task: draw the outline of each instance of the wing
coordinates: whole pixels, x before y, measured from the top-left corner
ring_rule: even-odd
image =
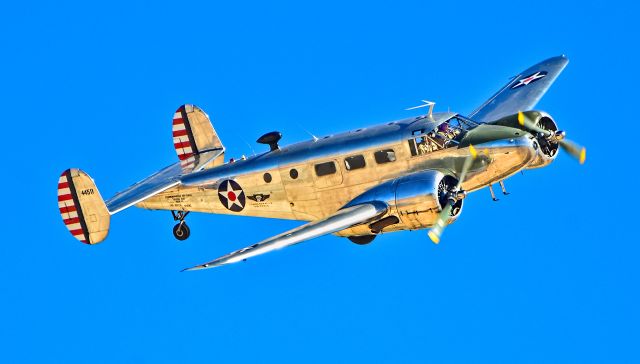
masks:
[[[324,235],[330,234],[359,224],[368,222],[373,219],[386,213],[388,209],[388,205],[382,202],[374,201],[341,209],[334,214],[324,219],[312,222],[250,246],[236,251],[206,263],[190,268],[184,269],[184,271],[206,269],[237,262],[249,258],[289,246]]]
[[[490,122],[518,112],[531,110],[535,106],[558,76],[570,61],[563,55],[548,59],[537,64],[522,72],[516,76],[493,96],[469,115],[469,118],[479,122]]]
[[[118,193],[110,199],[106,201],[107,208],[111,214],[114,214],[163,191],[179,184],[182,175],[201,170],[211,162],[224,153],[224,148],[222,148],[193,155],[163,169],[122,191]]]

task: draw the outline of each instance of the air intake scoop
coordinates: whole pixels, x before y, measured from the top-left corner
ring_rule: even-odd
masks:
[[[264,144],[268,144],[270,148],[271,151],[277,150],[279,149],[278,142],[282,137],[282,134],[278,131],[274,131],[265,134],[258,138],[257,143]]]

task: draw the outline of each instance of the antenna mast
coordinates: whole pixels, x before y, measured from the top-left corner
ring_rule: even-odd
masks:
[[[407,111],[416,109],[420,108],[429,107],[428,113],[427,116],[432,119],[432,115],[435,104],[436,103],[431,101],[425,100],[420,100],[424,103],[423,104],[405,109]]]

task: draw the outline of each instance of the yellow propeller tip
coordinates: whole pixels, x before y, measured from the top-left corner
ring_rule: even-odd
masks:
[[[469,150],[471,154],[472,157],[475,158],[476,158],[478,153],[477,154],[477,150],[472,146],[474,145],[469,145]]]
[[[517,117],[518,123],[522,126],[524,126],[524,114],[521,112],[519,112]]]
[[[440,241],[439,237],[432,231],[429,231],[428,234],[429,238],[431,239],[434,244],[438,244]]]
[[[579,163],[583,165],[586,159],[586,148],[582,148],[580,154],[579,159]]]

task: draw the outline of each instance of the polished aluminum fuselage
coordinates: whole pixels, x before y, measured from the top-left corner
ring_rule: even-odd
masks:
[[[434,113],[433,115],[410,118],[285,146],[280,149],[183,176],[181,185],[163,192],[136,205],[148,209],[175,210],[312,221],[331,215],[354,199],[376,186],[395,179],[431,169],[457,178],[461,162],[470,153],[463,143],[422,155],[412,156],[409,143],[414,131],[419,129],[432,130],[440,124],[454,117],[456,113]],[[502,180],[527,167],[539,155],[531,134],[521,132],[507,133],[502,139],[469,141],[484,154],[474,164],[462,187],[467,191],[473,191]],[[240,212],[231,211],[220,200],[218,190],[220,183],[226,180],[233,180],[239,184],[247,197],[244,207]],[[335,173],[318,177],[313,166],[333,160],[337,168]],[[361,154],[365,160],[365,168],[347,170],[344,158]],[[376,162],[374,152],[391,148],[395,153],[395,161],[382,164]],[[425,228],[429,226],[418,226],[403,221],[383,231]],[[366,230],[355,228],[344,231],[339,235],[356,235],[365,234]],[[292,178],[292,170],[297,171],[297,178]]]

